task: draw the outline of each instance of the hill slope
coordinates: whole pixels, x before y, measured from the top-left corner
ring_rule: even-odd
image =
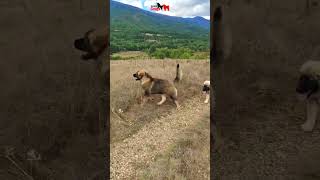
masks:
[[[110,1],[111,8],[110,12],[111,18],[110,24],[111,26],[111,46],[112,52],[131,50],[145,50],[151,48],[149,46],[174,48],[181,47],[189,48],[195,50],[206,50],[209,46],[209,36],[210,22],[202,17],[188,18],[177,17],[164,15],[147,11],[128,5],[114,1]]]

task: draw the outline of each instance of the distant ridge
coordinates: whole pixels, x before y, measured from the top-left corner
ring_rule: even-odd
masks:
[[[202,17],[186,18],[165,15],[145,10],[115,1],[110,1],[110,13],[111,19],[110,23],[111,27],[111,48],[113,52],[128,50],[139,50],[148,49],[152,45],[156,47],[165,47],[172,48],[183,47],[196,50],[205,49],[209,48],[209,39],[210,21]],[[161,38],[155,38],[153,35],[161,36]]]
[[[138,22],[139,22],[139,18],[141,18],[140,20],[144,22],[142,18],[147,18],[155,21],[150,21],[149,23],[153,24],[157,22],[163,23],[169,25],[173,25],[174,23],[178,23],[175,25],[182,26],[191,26],[200,27],[204,29],[209,30],[210,26],[210,21],[202,17],[198,16],[197,16],[193,18],[185,18],[165,15],[148,11],[129,5],[125,4],[115,1],[111,0],[113,1],[110,1],[111,13],[111,21],[114,20],[122,20],[126,18],[128,19],[126,20],[132,20],[131,23]],[[134,16],[130,18],[126,15],[134,15]]]

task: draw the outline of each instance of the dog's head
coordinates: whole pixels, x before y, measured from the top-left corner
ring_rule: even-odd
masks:
[[[208,93],[210,90],[210,80],[209,82],[208,80],[203,83],[203,88],[202,89],[203,93]]]
[[[92,29],[86,32],[82,38],[79,38],[74,41],[74,46],[76,49],[86,52],[81,57],[83,60],[96,59],[99,57],[108,46],[108,33],[107,29],[103,28],[104,29],[95,30],[97,29]]]
[[[138,71],[134,74],[133,75],[133,76],[137,81],[142,79],[143,77],[147,75],[146,71],[144,70],[140,70]]]
[[[297,84],[296,91],[300,100],[305,100],[310,97],[313,93],[317,92],[319,88],[318,80],[315,79],[308,75],[306,75],[302,74],[299,79]]]

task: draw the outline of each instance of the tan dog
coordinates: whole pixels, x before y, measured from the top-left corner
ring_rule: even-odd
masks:
[[[74,47],[79,50],[87,52],[80,57],[84,60],[95,59],[96,59],[101,55],[108,46],[109,44],[109,35],[107,27],[103,27],[103,28],[96,29],[92,29],[88,31],[84,34],[82,38],[79,38],[74,41]]]
[[[144,91],[144,95],[142,97],[142,106],[145,102],[147,98],[148,99],[151,94],[161,94],[161,101],[156,104],[161,105],[166,101],[167,96],[171,98],[174,102],[177,108],[180,108],[179,104],[177,100],[177,90],[172,82],[170,82],[167,80],[162,79],[154,78],[144,70],[140,70],[133,74],[133,76],[137,81],[139,80]],[[177,66],[177,73],[174,82],[178,82],[181,80],[182,76],[181,70],[179,67],[179,63]]]

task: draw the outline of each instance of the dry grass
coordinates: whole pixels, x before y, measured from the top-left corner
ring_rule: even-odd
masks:
[[[214,179],[314,179],[318,179],[320,172],[319,168],[315,168],[312,174],[306,175],[303,171],[309,171],[311,167],[304,165],[311,163],[313,167],[319,167],[319,149],[314,148],[319,141],[319,130],[318,126],[313,133],[306,133],[299,129],[304,120],[305,116],[303,103],[296,101],[295,88],[299,68],[302,63],[310,58],[319,59],[320,56],[313,56],[318,49],[320,40],[319,31],[320,26],[317,20],[319,16],[319,11],[305,18],[302,13],[293,8],[293,12],[280,9],[280,2],[273,1],[270,14],[265,16],[264,12],[266,8],[263,1],[252,1],[255,5],[248,6],[239,1],[237,6],[232,6],[229,12],[232,17],[234,47],[232,58],[222,64],[214,70],[214,81],[216,85],[216,103],[217,109],[215,113],[217,129],[224,140],[220,147],[212,156],[215,165],[214,172]],[[297,1],[281,1],[290,5],[297,5]],[[318,160],[312,162],[308,159]]]
[[[12,157],[17,164],[35,179],[82,179],[98,172],[105,168],[105,158],[97,153],[105,153],[107,144],[102,136],[106,135],[97,131],[103,126],[97,122],[98,116],[97,106],[94,105],[99,95],[92,76],[96,73],[95,65],[90,61],[86,62],[80,60],[78,51],[74,50],[72,43],[74,39],[80,36],[89,28],[104,24],[105,20],[96,10],[101,7],[102,13],[105,6],[103,1],[90,3],[84,10],[80,10],[78,1],[64,1],[58,0],[48,5],[49,1],[15,1],[1,2],[1,26],[4,27],[1,40],[2,56],[8,61],[2,61],[0,77],[2,83],[0,96],[1,100],[0,105],[1,109],[0,118],[0,156],[6,146],[14,148],[14,153]],[[13,178],[21,172],[6,159],[0,157],[0,179],[26,179],[24,177]],[[31,164],[26,158],[26,154],[30,149],[34,149],[41,154],[42,159]],[[100,172],[99,177],[104,175]]]
[[[148,54],[144,52],[140,51],[127,51],[123,52],[120,52],[112,54],[112,57],[121,58],[122,60],[135,59],[135,60],[140,59],[145,59],[149,58]]]
[[[149,143],[151,147],[136,147],[149,150],[141,150],[134,154],[140,155],[146,153],[143,157],[145,161],[131,159],[136,166],[128,168],[122,166],[130,166],[126,163],[120,167],[116,162],[111,166],[127,169],[135,169],[136,173],[130,178],[149,179],[169,179],[173,177],[183,179],[206,179],[209,175],[209,107],[203,104],[204,97],[201,93],[202,84],[204,80],[209,79],[210,67],[209,61],[179,60],[141,60],[137,61],[111,61],[111,88],[110,93],[111,123],[111,151],[114,156],[120,155],[116,151],[123,146],[122,151],[129,151],[135,148],[136,144],[142,143],[138,137],[145,137],[141,146],[145,146]],[[132,74],[142,68],[155,77],[174,81],[176,66],[178,62],[184,74],[183,80],[176,86],[178,90],[178,99],[183,108],[177,112],[174,103],[169,99],[161,106],[156,105],[156,102],[160,101],[159,95],[154,95],[154,100],[149,101],[141,108],[136,99],[141,96],[142,92],[140,83],[133,78]],[[154,138],[155,134],[162,133],[161,128],[163,128],[166,133],[162,135],[160,139]],[[119,179],[124,176],[118,168],[114,170],[121,174],[115,175]],[[158,172],[169,170],[172,174],[160,174]],[[162,146],[156,143],[163,141]],[[121,162],[117,157],[112,157],[116,161],[117,158]],[[151,129],[156,132],[148,132]],[[155,158],[150,160],[146,157]],[[123,111],[119,113],[119,108]],[[152,138],[152,142],[147,142]]]
[[[207,120],[211,117],[209,117],[199,118],[199,122],[191,127],[181,134],[177,141],[168,148],[164,153],[157,156],[154,161],[150,166],[144,167],[143,166],[139,169],[143,169],[138,173],[139,179],[199,179],[203,180],[205,179],[209,179],[210,171],[210,140],[209,136],[210,130],[210,121]]]
[[[163,116],[169,112],[174,106],[171,100],[166,101],[161,108],[156,105],[156,102],[160,101],[161,97],[157,95],[154,95],[154,100],[148,102],[144,107],[143,112],[138,104],[138,99],[143,93],[139,82],[134,80],[132,74],[138,70],[143,68],[153,76],[164,79],[173,80],[175,76],[176,67],[176,63],[179,62],[184,73],[183,80],[182,82],[176,85],[178,92],[178,101],[183,104],[185,100],[201,93],[201,87],[204,80],[209,79],[209,61],[199,61],[185,60],[181,61],[161,60],[154,60],[150,61],[146,60],[140,60],[138,61],[112,61],[111,64],[110,96],[111,118],[116,120],[111,120],[111,143],[125,138],[136,131],[145,123],[149,122],[154,118]],[[124,113],[118,113],[120,108]]]

